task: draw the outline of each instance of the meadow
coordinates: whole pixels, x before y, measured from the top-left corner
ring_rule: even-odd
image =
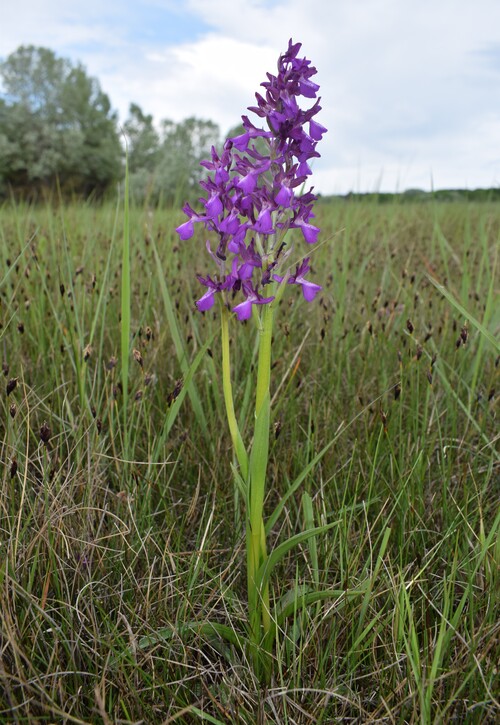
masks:
[[[331,591],[331,597],[307,607],[291,598],[274,647],[272,677],[265,686],[256,678],[245,653],[202,626],[208,619],[242,632],[246,619],[245,535],[222,394],[220,331],[217,312],[198,313],[193,302],[203,292],[194,274],[207,271],[203,236],[181,243],[173,229],[184,220],[180,211],[131,209],[128,217],[120,204],[4,204],[0,210],[0,346],[3,375],[0,428],[0,722],[25,723],[421,723],[495,723],[500,716],[499,668],[500,456],[498,445],[499,325],[498,287],[500,211],[499,203],[397,203],[319,201],[316,210],[321,237],[312,254],[313,277],[324,289],[311,304],[296,294],[285,294],[277,310],[272,357],[272,433],[265,511],[281,510],[269,533],[273,546],[309,525],[333,524],[326,533],[310,538],[281,561],[272,579],[272,597],[278,599],[290,586],[312,584]],[[233,393],[244,438],[254,394],[255,347],[252,325],[231,320]],[[130,325],[129,358],[122,354],[122,330]],[[131,284],[124,297],[123,274],[129,261]],[[200,622],[200,629],[182,630],[185,622]]]

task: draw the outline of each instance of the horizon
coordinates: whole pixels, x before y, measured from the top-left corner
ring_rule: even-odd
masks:
[[[426,0],[416,7],[390,0],[341,1],[335,4],[318,0],[314,17],[296,0],[236,0],[229,6],[221,0],[146,0],[119,4],[113,0],[104,9],[94,0],[82,7],[71,1],[48,0],[42,9],[32,0],[21,0],[5,10],[0,43],[0,57],[4,59],[21,45],[48,46],[59,56],[84,64],[88,74],[97,78],[123,124],[131,103],[136,103],[158,123],[165,118],[178,122],[192,116],[217,122],[223,137],[241,119],[268,71],[273,71],[279,54],[286,48],[289,37],[302,44],[302,52],[318,70],[322,110],[318,118],[329,130],[322,143],[321,156],[314,165],[315,190],[325,196],[351,193],[401,193],[409,189],[488,189],[500,186],[500,98],[494,91],[500,80],[500,5],[491,0],[478,0],[473,9],[464,1],[443,0],[437,8]],[[449,17],[453,17],[453,33],[449,33]]]

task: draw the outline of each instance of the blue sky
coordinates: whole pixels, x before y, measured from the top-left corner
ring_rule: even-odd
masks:
[[[394,191],[408,188],[481,187],[500,186],[500,0],[314,0],[193,0],[85,0],[19,0],[3,5],[0,29],[0,57],[4,58],[22,44],[42,45],[83,64],[91,75],[97,76],[123,122],[130,102],[136,102],[158,121],[163,118],[179,121],[191,115],[215,120],[225,134],[254,100],[254,94],[290,38],[303,43],[303,51],[318,69],[323,109],[319,120],[330,129],[319,147],[323,157],[314,166],[315,188],[324,193],[379,190]]]

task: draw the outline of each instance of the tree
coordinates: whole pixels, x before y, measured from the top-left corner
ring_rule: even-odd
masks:
[[[129,117],[124,125],[124,130],[127,138],[128,158],[128,163],[129,171],[133,173],[143,169],[148,171],[153,172],[158,162],[158,156],[160,145],[160,140],[159,135],[154,126],[152,115],[145,115],[140,107],[136,103],[131,103],[129,110]]]
[[[88,76],[83,66],[58,57],[50,49],[31,46],[22,46],[0,64],[0,75],[3,80],[4,92],[0,107],[0,151],[6,150],[0,169],[1,178],[15,188],[50,186],[58,179],[62,187],[88,194],[92,191],[102,191],[120,175],[122,151],[117,130],[116,114],[112,111],[108,96],[102,91],[97,80]]]
[[[144,114],[139,106],[132,104],[129,111],[129,117],[124,125],[128,141],[128,158],[131,195],[139,202],[149,201],[155,203],[161,202],[178,205],[198,193],[198,183],[204,171],[200,164],[203,159],[209,158],[212,145],[217,145],[219,140],[219,127],[211,121],[192,117],[178,123],[168,120],[162,120],[156,132],[152,116]]]
[[[201,161],[211,157],[211,147],[219,143],[219,127],[214,122],[191,117],[177,124],[167,121],[162,121],[162,139],[158,181],[163,195],[177,204],[199,192],[198,183],[205,170],[199,165]]]

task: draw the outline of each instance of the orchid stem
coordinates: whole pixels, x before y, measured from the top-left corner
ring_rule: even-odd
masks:
[[[261,321],[257,377],[254,439],[250,456],[250,473],[248,497],[247,530],[247,565],[250,636],[254,652],[255,667],[260,670],[260,654],[258,650],[263,644],[266,656],[272,640],[269,635],[271,627],[269,588],[267,582],[263,588],[256,574],[267,559],[267,551],[263,515],[269,446],[271,345],[272,341],[273,315],[273,305],[267,305],[263,311]],[[264,672],[268,668],[264,657]]]
[[[247,484],[248,476],[248,457],[237,422],[234,407],[231,378],[230,353],[229,330],[229,310],[223,305],[221,315],[222,358],[223,390],[227,418],[234,450],[239,464],[242,478]]]

